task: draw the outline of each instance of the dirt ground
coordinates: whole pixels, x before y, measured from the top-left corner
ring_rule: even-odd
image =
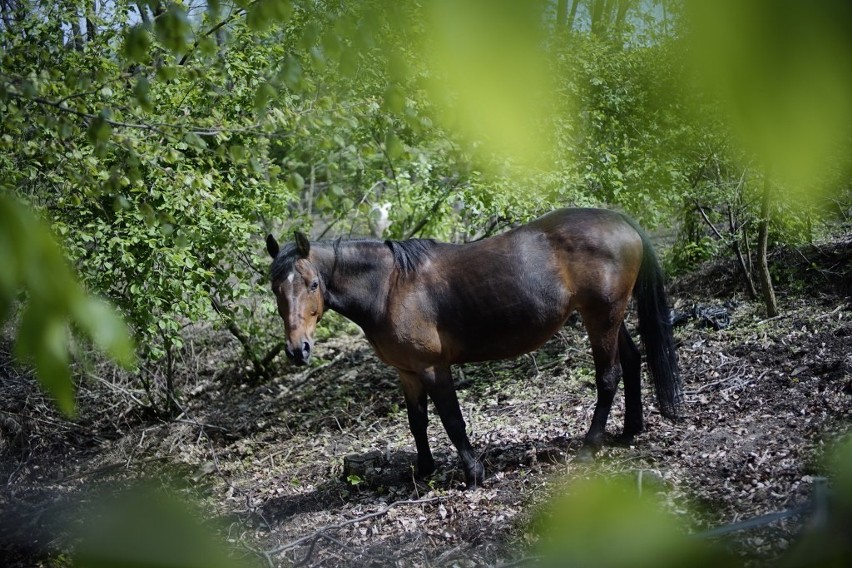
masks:
[[[100,376],[81,387],[79,417],[68,421],[55,412],[29,375],[11,364],[8,341],[0,349],[0,566],[65,566],[72,545],[56,511],[97,484],[151,477],[176,481],[225,527],[223,536],[235,554],[259,565],[360,566],[505,566],[529,562],[535,540],[535,517],[567,477],[627,475],[657,488],[687,531],[699,531],[808,503],[826,449],[837,436],[848,432],[852,393],[852,234],[828,244],[775,252],[773,262],[782,316],[766,319],[761,304],[743,299],[732,264],[714,264],[674,283],[670,293],[676,312],[689,316],[675,330],[685,393],[684,419],[676,423],[660,418],[649,387],[644,393],[647,430],[629,447],[606,445],[593,467],[573,461],[589,423],[595,398],[590,352],[580,321],[572,321],[540,351],[514,360],[462,367],[455,376],[471,439],[489,475],[481,488],[466,491],[455,453],[435,416],[428,431],[439,470],[427,480],[414,480],[410,466],[415,454],[396,374],[377,360],[365,340],[356,333],[317,342],[315,365],[306,370],[279,365],[280,375],[262,384],[247,384],[233,364],[239,348],[224,331],[199,328],[180,359],[183,414],[167,423],[140,411],[134,391],[116,375],[104,376],[104,366],[81,368],[81,373]],[[724,543],[752,564],[768,565],[794,541],[806,519],[801,516],[730,536]],[[620,431],[623,415],[619,395],[608,428],[613,435]],[[370,465],[354,474],[343,473],[346,456]],[[703,308],[724,310],[727,320],[700,318]]]

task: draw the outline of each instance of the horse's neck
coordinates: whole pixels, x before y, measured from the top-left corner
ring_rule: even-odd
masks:
[[[324,300],[327,308],[334,310],[366,330],[378,325],[384,314],[390,273],[393,269],[393,260],[389,249],[384,243],[369,241],[342,242],[335,247],[330,246],[323,250],[321,268],[323,279],[326,287]]]

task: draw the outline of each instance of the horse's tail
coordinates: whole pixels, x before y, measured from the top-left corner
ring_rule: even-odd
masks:
[[[646,234],[636,222],[625,216],[625,220],[639,233],[643,244],[643,256],[640,270],[633,294],[638,306],[639,332],[645,348],[647,365],[653,381],[661,414],[673,420],[679,416],[679,409],[682,399],[681,381],[672,333],[671,317],[664,284],[664,276],[655,252]]]

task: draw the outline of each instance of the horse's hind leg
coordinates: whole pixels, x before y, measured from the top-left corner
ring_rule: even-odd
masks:
[[[582,460],[590,460],[603,444],[607,421],[622,372],[619,355],[619,333],[624,309],[615,309],[610,305],[601,310],[580,310],[589,336],[595,368],[597,400],[590,428],[585,437],[583,446],[577,456]]]
[[[639,350],[632,339],[624,323],[620,327],[618,342],[618,351],[623,374],[625,399],[625,412],[624,429],[619,441],[625,443],[631,443],[635,435],[641,432],[644,428],[641,396],[641,358]]]
[[[417,475],[426,476],[433,472],[435,468],[434,461],[429,444],[427,434],[428,419],[427,408],[427,394],[421,378],[416,374],[399,371],[399,373],[405,398],[410,428],[414,438],[418,455],[417,464]]]
[[[484,479],[484,469],[481,463],[477,460],[465,430],[465,423],[461,412],[450,369],[449,367],[440,367],[426,370],[422,376],[425,387],[433,401],[447,433],[458,452],[465,472],[467,487],[473,487],[481,483]]]

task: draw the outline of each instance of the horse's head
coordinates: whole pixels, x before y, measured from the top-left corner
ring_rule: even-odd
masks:
[[[310,243],[304,234],[295,232],[295,243],[290,243],[281,250],[273,235],[267,235],[267,249],[273,260],[271,275],[272,289],[276,297],[278,311],[285,324],[286,338],[285,351],[289,359],[299,365],[305,365],[310,357],[317,323],[322,317],[324,304],[319,271],[311,260]]]

